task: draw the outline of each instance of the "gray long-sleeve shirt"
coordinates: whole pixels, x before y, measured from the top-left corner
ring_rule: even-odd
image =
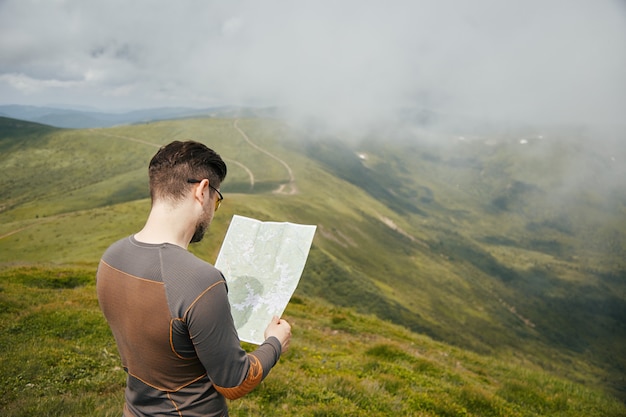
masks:
[[[170,244],[148,244],[139,242],[131,236],[113,244],[102,257],[97,274],[97,292],[100,305],[116,340],[124,368],[128,373],[124,411],[125,416],[228,416],[225,398],[234,399],[243,396],[259,384],[280,358],[281,346],[277,338],[271,337],[249,355],[241,348],[230,310],[226,284],[222,274],[210,264],[201,260],[183,248]]]

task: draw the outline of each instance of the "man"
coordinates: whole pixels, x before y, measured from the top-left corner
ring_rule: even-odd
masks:
[[[138,233],[114,243],[103,255],[97,274],[97,292],[100,305],[115,338],[124,368],[128,374],[123,416],[228,416],[225,398],[236,399],[248,393],[261,382],[289,345],[291,337],[290,324],[275,317],[265,331],[265,342],[249,355],[241,347],[231,314],[224,277],[217,269],[187,251],[188,243],[201,240],[222,200],[219,188],[226,175],[226,166],[218,154],[204,145],[193,141],[182,142],[176,141],[161,148],[152,159],[149,166],[150,189],[152,205],[146,224]]]

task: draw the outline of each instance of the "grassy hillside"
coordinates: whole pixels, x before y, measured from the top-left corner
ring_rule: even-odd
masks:
[[[600,391],[551,375],[522,359],[505,361],[452,347],[371,316],[357,314],[351,309],[332,306],[318,299],[296,296],[292,300],[284,316],[293,324],[293,345],[266,380],[246,398],[230,402],[231,416],[365,416],[378,415],[451,416],[543,416],[547,415],[603,417],[624,415],[626,407],[617,400]],[[3,353],[0,363],[0,408],[3,416],[118,416],[122,407],[125,373],[120,367],[116,346],[97,304],[92,269],[72,267],[28,267],[4,268],[1,274],[0,347]]]
[[[296,296],[306,307],[290,306],[290,314],[310,326],[310,333],[301,329],[299,344],[331,356],[333,350],[315,339],[337,330],[337,352],[357,350],[348,375],[324,373],[322,392],[297,392],[284,413],[332,415],[350,395],[378,395],[371,385],[383,386],[389,375],[379,379],[353,364],[381,361],[376,354],[390,357],[403,377],[396,381],[396,393],[377,393],[393,403],[423,404],[424,415],[462,415],[462,408],[469,410],[458,394],[501,411],[469,411],[473,415],[535,415],[558,414],[538,409],[532,414],[501,404],[521,402],[526,394],[541,402],[536,378],[545,378],[542,385],[566,383],[581,392],[580,404],[606,403],[615,416],[625,411],[590,389],[599,388],[624,401],[624,344],[626,340],[626,269],[623,258],[626,229],[626,198],[619,156],[610,149],[587,149],[582,136],[548,137],[522,145],[513,134],[463,141],[442,147],[381,136],[349,145],[333,138],[313,138],[273,121],[249,119],[239,121],[237,125],[257,147],[249,143],[230,119],[199,119],[90,130],[60,130],[0,118],[0,264],[9,276],[16,265],[35,266],[34,276],[70,266],[92,271],[104,249],[114,240],[140,229],[148,211],[146,165],[158,146],[174,139],[196,138],[215,148],[229,163],[229,175],[222,187],[226,199],[215,219],[208,239],[192,248],[199,256],[213,262],[233,213],[263,219],[318,224],[318,231]],[[414,358],[398,356],[398,350],[413,352],[416,341],[436,345],[448,355],[455,351],[474,357],[483,378],[471,376],[470,393],[459,390],[469,382],[448,385],[442,376],[451,370],[438,369],[439,383],[424,381]],[[412,339],[394,339],[392,344],[375,339],[379,329],[388,327],[373,316],[404,326]],[[2,280],[2,311],[5,329],[21,315]],[[520,395],[496,395],[503,372],[523,380],[510,389]],[[307,410],[299,406],[325,395],[329,409]],[[402,386],[413,379],[422,395],[409,400]],[[315,368],[312,352],[294,350],[293,354]],[[425,405],[432,394],[447,407],[445,411]],[[369,323],[367,328],[355,327],[346,317],[356,317]],[[241,410],[264,405],[260,397],[253,397]],[[16,295],[31,287],[19,281],[11,286]],[[330,304],[307,317],[318,299]],[[94,289],[80,285],[70,291],[87,294]],[[277,377],[274,389],[296,372]],[[575,415],[565,400],[563,415]],[[351,413],[355,416],[373,406],[367,404]],[[296,184],[290,184],[286,164],[292,171]],[[2,373],[18,363],[6,360]],[[574,382],[544,382],[562,377]],[[25,341],[37,337],[37,332],[24,335]],[[285,183],[284,193],[272,192]],[[549,395],[571,397],[561,391]],[[485,395],[476,399],[476,390]]]

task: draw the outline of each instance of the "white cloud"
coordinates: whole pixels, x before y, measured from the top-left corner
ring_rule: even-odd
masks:
[[[12,102],[38,104],[60,101],[99,106],[106,109],[179,105],[257,104],[289,106],[294,115],[332,120],[346,125],[392,119],[399,109],[408,106],[426,107],[446,113],[492,119],[612,122],[621,119],[626,103],[626,8],[623,2],[607,0],[498,1],[492,0],[330,1],[304,2],[235,0],[227,2],[145,0],[129,2],[117,0],[65,1],[5,0],[0,3],[0,98],[4,104]]]
[[[226,20],[222,25],[222,34],[226,36],[234,36],[241,30],[243,23],[243,19],[234,17]]]
[[[82,83],[78,81],[68,81],[52,79],[39,79],[30,77],[24,74],[0,74],[0,82],[4,82],[19,91],[25,94],[32,94],[43,91],[48,91],[52,89],[74,88],[79,87]]]

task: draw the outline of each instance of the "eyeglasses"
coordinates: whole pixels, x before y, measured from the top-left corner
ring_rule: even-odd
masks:
[[[223,199],[221,192],[210,184],[208,184],[210,188],[217,192],[218,196],[218,197],[215,203],[215,211],[217,211],[220,206]],[[199,183],[203,180],[191,179],[187,179],[187,183]]]

